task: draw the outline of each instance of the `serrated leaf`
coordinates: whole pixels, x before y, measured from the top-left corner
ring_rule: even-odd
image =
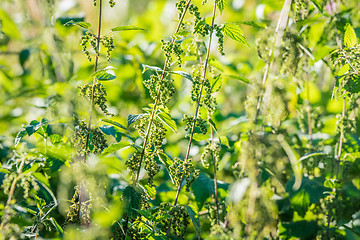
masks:
[[[148,180],[140,180],[139,182],[140,186],[144,191],[149,198],[153,200],[155,199],[156,195],[156,191],[155,187],[149,185],[147,181]]]
[[[205,202],[210,196],[214,194],[215,191],[214,186],[214,179],[210,178],[208,174],[201,172],[198,177],[191,186],[192,191],[193,190],[195,197],[196,202],[199,208],[200,209],[201,209]],[[221,181],[217,181],[217,185],[218,189],[223,189],[227,191],[229,187],[229,184]]]
[[[140,202],[141,196],[137,193],[133,187],[129,186],[127,186],[124,190],[122,196],[125,208],[125,212],[127,213],[130,218],[134,218],[138,216],[136,209],[140,209]]]
[[[100,72],[95,75],[98,80],[101,81],[108,81],[112,80],[116,78],[117,77],[109,73],[105,72]]]
[[[148,31],[148,30],[135,26],[128,25],[126,26],[120,26],[110,29],[113,31],[128,31],[133,30],[144,31]]]
[[[152,214],[148,211],[147,210],[133,209],[136,211],[141,215],[145,217],[146,219],[150,220],[154,219],[153,218]]]
[[[230,23],[225,23],[224,27],[224,31],[223,29],[225,35],[240,43],[241,43],[249,47],[249,45],[242,31],[238,25]]]
[[[115,121],[108,119],[101,119],[101,121],[106,122],[113,125],[126,131],[129,131],[126,127],[119,123]]]
[[[123,134],[124,133],[119,132],[114,126],[110,125],[103,125],[99,127],[102,132],[107,135],[113,136],[115,138],[117,142],[120,142],[121,138]]]
[[[106,148],[103,151],[101,155],[102,156],[106,156],[112,153],[116,152],[116,151],[129,146],[131,145],[131,143],[127,141],[121,141],[123,142],[115,143],[110,145]]]
[[[144,64],[142,64],[143,69],[143,73],[148,69],[152,71],[161,72],[164,70],[156,66],[152,66]]]
[[[76,22],[72,20],[69,21],[63,25],[66,26],[71,26],[75,25],[85,29],[89,29],[91,26],[91,24],[86,22]]]
[[[187,206],[186,205],[186,209],[188,213],[193,224],[197,234],[197,236],[200,236],[201,234],[201,228],[200,221],[198,217],[196,217],[196,213],[195,212],[192,208],[193,207]]]
[[[247,84],[251,83],[250,82],[247,78],[241,76],[235,75],[227,75],[225,76],[230,77],[234,79],[239,80]]]
[[[251,26],[258,29],[264,29],[266,28],[266,24],[265,23],[261,23],[253,21],[241,21],[243,22],[238,22],[238,23],[246,25]]]
[[[344,45],[349,48],[350,48],[354,47],[357,43],[357,39],[356,34],[353,28],[350,24],[347,24],[345,28],[344,41]]]
[[[127,127],[128,127],[136,121],[149,114],[129,114],[127,118]]]
[[[220,13],[222,13],[224,11],[225,7],[227,4],[227,0],[218,0],[217,3],[218,8],[219,8]]]
[[[173,71],[169,72],[171,73],[183,76],[185,78],[191,81],[193,81],[193,80],[192,76],[188,73],[183,71]]]
[[[177,129],[176,122],[171,118],[170,114],[163,112],[159,112],[157,116],[159,120],[165,124],[167,126],[175,133],[177,132]]]

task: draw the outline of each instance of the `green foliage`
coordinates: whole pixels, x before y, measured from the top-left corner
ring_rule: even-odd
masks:
[[[265,239],[358,239],[360,235],[359,221],[360,197],[359,75],[360,69],[359,20],[359,1],[321,1],[317,0],[271,1],[184,0],[170,1],[154,1],[138,0],[128,1],[96,0],[67,5],[60,1],[31,2],[13,0],[0,2],[0,239]]]

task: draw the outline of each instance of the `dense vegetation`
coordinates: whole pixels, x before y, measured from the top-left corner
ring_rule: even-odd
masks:
[[[139,0],[41,0],[1,0],[0,8],[0,239],[293,239],[360,239],[360,43],[360,3],[356,0]]]

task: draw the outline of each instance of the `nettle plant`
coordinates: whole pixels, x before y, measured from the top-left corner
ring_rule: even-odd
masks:
[[[2,170],[6,174],[2,186],[8,198],[2,214],[1,230],[4,237],[19,239],[28,237],[49,236],[57,235],[73,238],[79,237],[81,233],[80,226],[93,238],[106,236],[115,239],[147,239],[184,238],[191,221],[197,236],[201,237],[200,221],[192,206],[177,203],[184,187],[186,192],[191,191],[191,185],[200,175],[190,154],[193,141],[208,140],[201,157],[201,162],[205,168],[213,167],[214,174],[213,187],[214,200],[207,203],[206,207],[214,235],[223,234],[225,223],[226,207],[223,199],[218,196],[216,172],[218,165],[221,140],[216,135],[216,127],[212,117],[217,107],[215,96],[221,85],[221,73],[209,64],[213,60],[210,55],[213,38],[217,36],[219,53],[223,55],[223,40],[225,35],[243,44],[247,43],[238,25],[229,23],[219,25],[215,23],[216,14],[224,10],[227,1],[213,1],[213,9],[210,23],[201,15],[199,9],[208,2],[204,1],[198,6],[190,1],[177,1],[178,23],[175,33],[170,39],[160,41],[166,58],[163,68],[143,64],[144,71],[151,71],[150,77],[143,82],[154,102],[144,109],[144,113],[127,116],[127,126],[108,118],[101,118],[102,126],[93,119],[103,114],[108,117],[115,116],[107,110],[107,93],[103,82],[116,79],[109,67],[98,69],[103,46],[106,60],[110,61],[115,45],[112,36],[116,31],[145,30],[135,26],[123,26],[112,28],[110,34],[101,35],[103,0],[96,1],[92,3],[99,11],[97,33],[92,32],[90,23],[74,20],[66,22],[64,26],[70,27],[77,26],[82,30],[81,45],[83,51],[90,62],[94,60],[94,72],[92,76],[92,83],[86,83],[78,87],[80,102],[73,102],[73,120],[67,122],[43,118],[40,122],[35,120],[18,133],[15,142],[18,152],[8,162],[7,168]],[[192,89],[189,94],[194,106],[194,114],[184,116],[182,121],[187,134],[188,144],[181,155],[172,159],[163,151],[167,130],[177,133],[177,123],[171,118],[170,111],[166,105],[176,91],[172,77],[176,73],[192,82]],[[128,185],[122,189],[121,198],[114,189],[109,188],[109,181],[105,168],[100,165],[106,157],[123,148],[132,148],[134,152],[125,163],[129,171],[130,179],[124,178]],[[153,203],[156,193],[154,181],[161,168],[165,168],[177,192],[172,202]],[[33,151],[27,151],[25,146],[26,136],[39,136],[44,141]],[[89,115],[84,117],[84,113],[78,112],[87,102],[89,107]],[[60,203],[52,190],[51,182],[60,184],[56,190]],[[110,144],[107,140],[106,134],[113,136],[117,142]],[[133,124],[138,133],[130,133]],[[18,213],[27,217],[19,221]],[[113,7],[115,2],[109,0],[109,5]],[[184,56],[193,60],[184,61]],[[121,140],[124,135],[128,140]]]

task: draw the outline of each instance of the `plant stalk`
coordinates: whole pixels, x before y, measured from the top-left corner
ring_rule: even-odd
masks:
[[[86,163],[87,151],[89,144],[90,131],[91,125],[94,106],[95,85],[97,84],[97,80],[95,74],[93,77],[92,89],[91,98],[91,103],[89,115],[89,121],[87,127],[88,132],[86,138],[85,146],[84,151],[84,156],[82,162],[84,164]],[[94,68],[94,72],[96,72],[98,68],[98,63],[99,59],[101,31],[102,15],[102,5],[103,1],[99,0],[99,5],[98,26],[97,39],[96,48],[95,61]],[[87,225],[87,223],[83,223],[82,220],[81,204],[88,198],[87,194],[87,190],[83,183],[80,183],[79,190],[79,211],[78,211],[81,224],[82,225]]]
[[[196,106],[195,114],[193,120],[189,142],[187,149],[186,156],[184,161],[187,161],[189,158],[190,151],[194,133],[194,131],[200,107],[201,98],[204,84],[206,78],[206,74],[209,60],[211,44],[215,20],[215,16],[216,10],[217,0],[214,0],[214,5],[212,18],[212,22],[209,40],[206,57],[205,61],[204,68],[203,76],[201,84],[197,101]],[[173,207],[174,207],[178,204],[177,203],[181,189],[182,183],[184,179],[184,175],[182,177],[177,188],[176,196],[175,199]],[[172,220],[171,219],[168,227],[166,236],[168,237],[169,235],[172,222]]]
[[[152,125],[155,118],[156,110],[157,112],[158,103],[160,99],[161,95],[161,88],[159,88],[150,117],[148,126],[146,132],[142,149],[140,157],[140,163],[139,168],[137,172],[135,180],[133,184],[135,184],[138,182],[142,163],[144,158],[145,153],[147,144],[149,139]],[[180,29],[187,11],[189,7],[192,0],[188,0],[183,13],[179,21],[178,25],[176,29],[175,34],[179,32]],[[159,83],[160,85],[161,83],[165,77],[167,67],[168,63],[168,59],[166,59],[164,65]],[[171,44],[175,44],[175,39],[173,36]]]

